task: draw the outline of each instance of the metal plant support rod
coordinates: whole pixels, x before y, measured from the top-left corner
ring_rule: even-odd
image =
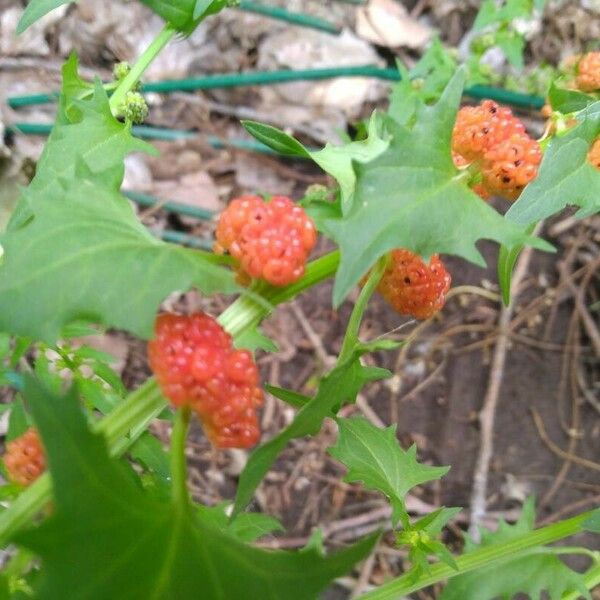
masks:
[[[396,68],[383,68],[372,65],[352,66],[296,70],[258,71],[250,72],[218,74],[174,80],[152,82],[144,85],[144,91],[161,93],[182,92],[222,88],[262,85],[270,85],[298,81],[321,80],[339,77],[371,77],[388,81],[400,81],[400,75]],[[487,98],[518,107],[538,109],[545,105],[542,97],[520,93],[498,88],[476,85],[465,90],[465,95],[477,99]],[[54,102],[58,97],[58,93],[49,93],[9,97],[8,104],[13,108]]]
[[[199,219],[208,221],[213,219],[215,215],[213,211],[170,200],[164,201],[154,196],[147,194],[130,190],[123,190],[123,194],[129,199],[141,206],[148,207],[153,207],[157,206],[162,210]]]
[[[241,0],[238,8],[243,11],[255,13],[278,20],[308,28],[315,29],[329,33],[336,34],[340,33],[340,28],[335,24],[309,14],[293,12],[277,6],[272,6],[247,0]]]

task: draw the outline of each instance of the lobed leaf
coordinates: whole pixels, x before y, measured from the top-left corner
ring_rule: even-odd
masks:
[[[441,478],[448,472],[449,467],[434,467],[420,464],[416,457],[416,445],[403,451],[396,437],[396,425],[383,429],[377,428],[361,416],[347,419],[338,419],[339,433],[336,445],[329,449],[330,454],[346,466],[348,470],[345,481],[352,482],[360,481],[368,488],[383,493],[391,502],[393,509],[393,520],[395,524],[400,517],[406,514],[404,503],[407,493],[415,486]]]
[[[115,119],[110,110],[106,94],[98,82],[92,97],[85,100],[73,99],[72,104],[77,110],[67,114],[68,96],[64,94],[61,104],[61,114],[39,162],[36,177],[25,191],[5,233],[0,235],[4,256],[0,268],[0,330],[53,343],[65,326],[74,321],[83,320],[128,330],[141,337],[151,337],[155,314],[160,302],[171,292],[195,287],[207,293],[218,291],[231,292],[237,289],[230,272],[217,265],[212,255],[161,242],[152,236],[138,220],[126,198],[119,193],[124,170],[123,159],[129,152],[151,150],[147,144],[132,137],[129,128]],[[75,85],[71,61],[65,68],[65,90]],[[35,302],[23,302],[28,297],[35,298]]]
[[[455,168],[450,154],[450,138],[464,83],[464,73],[460,70],[449,84],[439,102],[432,106],[418,105],[414,124],[411,129],[388,118],[387,127],[392,139],[388,149],[367,164],[355,164],[356,186],[352,208],[344,218],[325,220],[324,230],[340,246],[341,260],[334,287],[333,302],[337,307],[378,258],[394,248],[406,248],[426,258],[436,253],[454,254],[480,265],[486,264],[475,244],[479,239],[489,239],[511,246],[527,243],[542,249],[551,248],[546,242],[529,236],[517,225],[508,221],[475,195]]]
[[[54,508],[51,516],[38,527],[19,533],[14,541],[38,554],[43,565],[35,597],[42,599],[63,598],[66,589],[70,599],[104,600],[108,598],[148,598],[170,600],[201,597],[207,600],[223,600],[238,598],[313,600],[328,583],[348,570],[372,550],[376,537],[371,536],[351,547],[326,557],[314,548],[296,552],[262,550],[244,544],[233,535],[218,528],[210,517],[194,512],[191,507],[161,501],[143,493],[130,468],[109,458],[104,438],[89,431],[73,390],[65,396],[54,395],[30,377],[26,384],[26,394],[45,447],[54,491]]]

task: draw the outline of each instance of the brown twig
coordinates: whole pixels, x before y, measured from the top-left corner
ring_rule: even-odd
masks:
[[[479,417],[481,427],[480,438],[480,446],[473,479],[473,485],[470,504],[471,508],[471,521],[469,532],[473,539],[479,540],[480,536],[479,526],[486,512],[486,501],[489,467],[493,452],[493,437],[495,416],[497,407],[509,342],[509,337],[507,331],[512,318],[517,290],[527,271],[533,251],[532,247],[527,247],[521,255],[517,264],[513,277],[514,294],[511,303],[507,306],[501,308],[498,326],[499,331],[489,376],[487,390]],[[535,236],[542,227],[539,223],[534,233]]]

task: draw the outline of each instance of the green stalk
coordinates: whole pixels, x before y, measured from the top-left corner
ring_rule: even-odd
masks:
[[[415,580],[412,573],[408,573],[385,584],[379,588],[360,596],[365,600],[393,600],[422,589],[426,587],[465,573],[497,563],[521,557],[535,548],[549,544],[583,531],[583,524],[595,511],[589,511],[566,520],[558,522],[522,535],[514,539],[481,548],[455,558],[459,571],[443,563],[437,563],[430,568],[430,572]]]
[[[140,57],[131,70],[119,85],[111,97],[109,103],[112,112],[116,115],[121,105],[125,100],[127,93],[133,89],[141,78],[145,71],[154,59],[160,52],[178,32],[167,24]]]
[[[177,410],[176,417],[171,436],[171,455],[172,499],[175,506],[179,509],[185,509],[189,504],[189,494],[187,486],[187,475],[185,448],[188,429],[190,421],[190,407],[184,407]]]
[[[369,301],[384,273],[388,259],[384,255],[378,262],[369,274],[367,281],[361,291],[353,309],[346,331],[343,343],[338,360],[338,364],[342,364],[351,355],[358,340],[359,330],[363,315]]]

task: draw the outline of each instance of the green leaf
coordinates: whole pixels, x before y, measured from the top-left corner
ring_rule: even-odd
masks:
[[[600,508],[597,508],[592,514],[589,518],[585,521],[583,526],[588,530],[596,533],[600,533]]]
[[[351,142],[342,146],[336,146],[329,144],[322,150],[309,153],[312,159],[326,172],[334,177],[340,186],[341,196],[341,205],[342,215],[347,214],[353,204],[353,196],[356,185],[355,164],[363,164],[368,163],[384,152],[389,147],[389,139],[385,139],[382,117],[375,111],[370,120],[368,126],[368,137],[364,140]]]
[[[105,91],[97,84],[94,95],[87,100],[75,100],[80,120],[71,122],[63,111],[40,160],[36,176],[24,194],[7,231],[0,236],[0,242],[4,248],[4,259],[0,267],[0,329],[53,343],[68,323],[81,319],[128,330],[141,337],[151,337],[155,314],[160,302],[171,292],[195,287],[208,294],[216,291],[233,292],[236,288],[231,272],[215,264],[213,255],[161,242],[151,235],[138,220],[126,198],[119,193],[123,175],[123,159],[129,152],[148,150],[148,145],[132,137],[129,128],[113,118]],[[22,303],[22,297],[36,297],[36,303]]]
[[[75,2],[77,0],[31,0],[27,6],[19,21],[16,30],[18,34],[22,33],[33,24],[48,13],[57,8],[63,5]]]
[[[259,141],[281,154],[291,156],[295,156],[309,158],[311,153],[299,142],[296,139],[277,128],[270,125],[248,120],[242,120],[241,124],[248,132]]]
[[[517,259],[524,247],[522,244],[511,248],[501,246],[498,259],[498,279],[502,294],[503,302],[507,307],[510,302],[510,296],[512,275]],[[532,225],[525,230],[528,234],[532,233],[536,225]]]
[[[262,513],[248,513],[244,512],[237,515],[231,521],[228,515],[232,505],[226,501],[210,507],[206,506],[198,506],[197,509],[204,518],[210,519],[213,524],[223,531],[229,532],[242,542],[251,543],[266,535],[279,531],[284,531],[282,524],[275,518]]]
[[[170,466],[169,455],[165,450],[162,443],[154,436],[148,432],[144,432],[130,448],[129,453],[134,460],[138,461],[145,467],[156,475],[162,482],[166,482],[170,480]]]
[[[10,411],[8,426],[8,430],[6,436],[6,441],[11,441],[23,435],[30,426],[30,422],[22,398],[19,394],[12,404],[12,407]]]
[[[364,367],[360,362],[360,356],[365,352],[357,348],[345,362],[336,367],[322,379],[315,397],[304,404],[291,424],[276,436],[253,451],[240,477],[233,512],[234,517],[250,502],[257,487],[280,453],[292,439],[317,434],[323,421],[327,417],[333,417],[338,408],[344,403],[354,401],[357,394],[366,383],[379,380],[390,375],[388,370],[371,367]]]
[[[260,327],[256,326],[257,327],[250,327],[244,330],[241,335],[236,336],[234,340],[234,346],[239,349],[246,349],[252,351],[260,349],[266,352],[273,353],[278,351],[278,346],[274,341],[265,335]]]
[[[591,598],[584,581],[583,575],[571,570],[555,555],[551,553],[552,548],[539,548],[539,550],[494,564],[469,573],[458,575],[449,581],[439,600],[463,600],[467,598],[476,598],[480,600],[493,600],[497,598],[509,600],[518,594],[526,594],[533,599],[541,598],[545,591],[551,600],[559,600],[565,592],[578,592],[585,598]],[[534,498],[529,498],[525,504],[519,521],[512,526],[501,520],[498,530],[494,532],[483,530],[481,543],[477,544],[470,540],[466,543],[465,552],[482,547],[492,547],[494,544],[507,541],[533,531],[535,520]]]
[[[299,142],[284,132],[272,126],[250,121],[241,122],[246,130],[258,140],[271,148],[284,155],[299,156],[310,158],[315,162],[326,172],[333,176],[339,182],[341,193],[341,207],[344,214],[351,206],[353,192],[355,185],[354,161],[361,163],[368,162],[383,152],[388,146],[388,142],[382,138],[384,134],[381,119],[378,113],[374,113],[369,122],[367,139],[350,143],[340,146],[328,144],[322,150],[310,151]]]
[[[548,99],[553,110],[566,114],[583,110],[589,105],[596,101],[595,97],[579,91],[562,88],[558,85],[556,81],[552,81],[548,95]]]
[[[600,195],[597,191],[600,187],[600,171],[587,161],[587,156],[591,145],[600,134],[600,102],[595,102],[577,115],[580,124],[564,135],[552,139],[544,155],[537,178],[527,186],[519,198],[511,207],[507,213],[505,218],[523,227],[531,227],[540,221],[553,215],[570,205],[580,207],[577,217],[583,217],[600,212]],[[504,300],[510,295],[510,273],[520,251],[519,244],[509,244],[501,255],[498,267]]]
[[[507,221],[490,206],[479,199],[468,187],[464,178],[454,167],[450,150],[450,139],[463,88],[464,74],[462,70],[455,75],[438,104],[431,106],[419,106],[414,127],[408,128],[388,119],[387,126],[392,138],[389,148],[374,160],[366,164],[355,164],[357,181],[352,208],[346,217],[325,221],[324,230],[340,246],[341,260],[334,287],[333,300],[337,307],[378,258],[394,248],[406,248],[427,259],[434,253],[446,253],[460,256],[479,265],[486,264],[475,244],[479,239],[491,239],[509,246],[526,243],[545,249],[551,248],[546,242],[526,235],[519,226]]]
[[[530,225],[555,214],[567,206],[571,205],[580,207],[579,217],[600,211],[600,171],[586,160],[591,144],[600,134],[600,102],[596,102],[580,113],[577,117],[582,123],[564,135],[554,138],[547,148],[536,179],[526,187],[519,199],[513,204],[507,213],[507,218],[521,225]]]
[[[267,392],[295,408],[300,409],[313,400],[309,397],[291,390],[286,389],[266,384],[264,387]]]
[[[178,31],[185,34],[191,34],[203,19],[210,15],[217,13],[227,6],[229,0],[140,0],[154,12],[160,16],[174,28]]]
[[[396,424],[384,429],[379,429],[361,417],[346,419],[338,419],[339,433],[336,445],[329,449],[330,454],[345,465],[349,469],[344,481],[353,482],[360,481],[369,489],[381,492],[389,499],[393,509],[393,522],[397,523],[398,519],[406,515],[404,501],[407,493],[414,487],[426,482],[439,479],[448,472],[449,467],[432,467],[418,463],[416,456],[416,449],[414,445],[406,451],[402,449],[396,437]]]
[[[102,600],[109,598],[151,598],[169,600],[200,597],[207,600],[242,598],[313,600],[328,583],[362,559],[372,550],[377,537],[370,537],[349,548],[324,558],[313,550],[295,552],[262,550],[242,543],[229,533],[222,532],[208,519],[196,513],[191,507],[162,502],[143,492],[126,464],[109,459],[104,438],[89,431],[73,391],[64,396],[54,396],[30,377],[26,384],[26,394],[45,446],[54,492],[54,509],[52,515],[38,527],[20,533],[12,540],[36,553],[41,557],[42,569],[36,598],[62,598],[67,589],[69,597]]]

